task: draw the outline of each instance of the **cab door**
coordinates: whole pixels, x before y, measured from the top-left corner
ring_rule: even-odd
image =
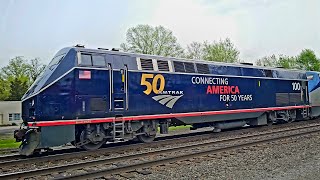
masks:
[[[128,109],[128,105],[129,101],[128,97],[128,68],[127,64],[121,63],[121,56],[114,56],[113,58],[113,62],[117,60],[117,63],[108,63],[109,71],[109,78],[110,86],[109,84],[110,90],[110,111],[119,112],[127,111]]]

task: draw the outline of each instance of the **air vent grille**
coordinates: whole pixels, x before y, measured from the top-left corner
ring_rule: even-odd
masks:
[[[169,71],[169,68],[168,61],[161,60],[157,60],[158,66],[159,71]]]
[[[153,66],[152,59],[140,59],[141,65],[142,70],[154,70]]]
[[[184,66],[183,62],[175,61],[174,62],[174,66],[175,72],[185,72]]]
[[[209,68],[208,64],[200,64],[198,63],[196,64],[197,68],[197,72],[201,74],[210,74]]]
[[[195,73],[194,63],[193,65],[193,63],[185,62],[184,61],[185,71],[185,72],[190,73]]]

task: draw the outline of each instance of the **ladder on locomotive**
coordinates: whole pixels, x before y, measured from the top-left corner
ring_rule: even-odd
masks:
[[[122,141],[124,140],[125,128],[125,122],[123,118],[124,117],[115,117],[113,120],[113,131],[112,136],[113,134],[113,140],[116,141]]]

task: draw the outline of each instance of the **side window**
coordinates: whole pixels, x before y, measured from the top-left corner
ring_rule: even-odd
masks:
[[[13,121],[13,114],[10,113],[9,116],[9,121]]]
[[[14,116],[14,120],[20,120],[20,113],[15,113]]]
[[[94,55],[93,54],[92,59],[93,66],[106,66],[106,62],[104,56],[98,55]]]
[[[79,63],[81,65],[92,66],[91,55],[89,54],[81,54],[81,59]]]

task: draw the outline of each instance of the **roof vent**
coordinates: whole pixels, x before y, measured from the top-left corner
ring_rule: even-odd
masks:
[[[119,49],[117,48],[112,48],[111,51],[119,51]]]
[[[78,45],[74,45],[76,46],[74,47],[85,48],[85,46],[81,44],[77,44]]]
[[[239,63],[243,65],[253,66],[253,63],[241,62],[243,63]]]
[[[110,49],[104,48],[98,48],[96,49],[103,50],[108,50]]]

